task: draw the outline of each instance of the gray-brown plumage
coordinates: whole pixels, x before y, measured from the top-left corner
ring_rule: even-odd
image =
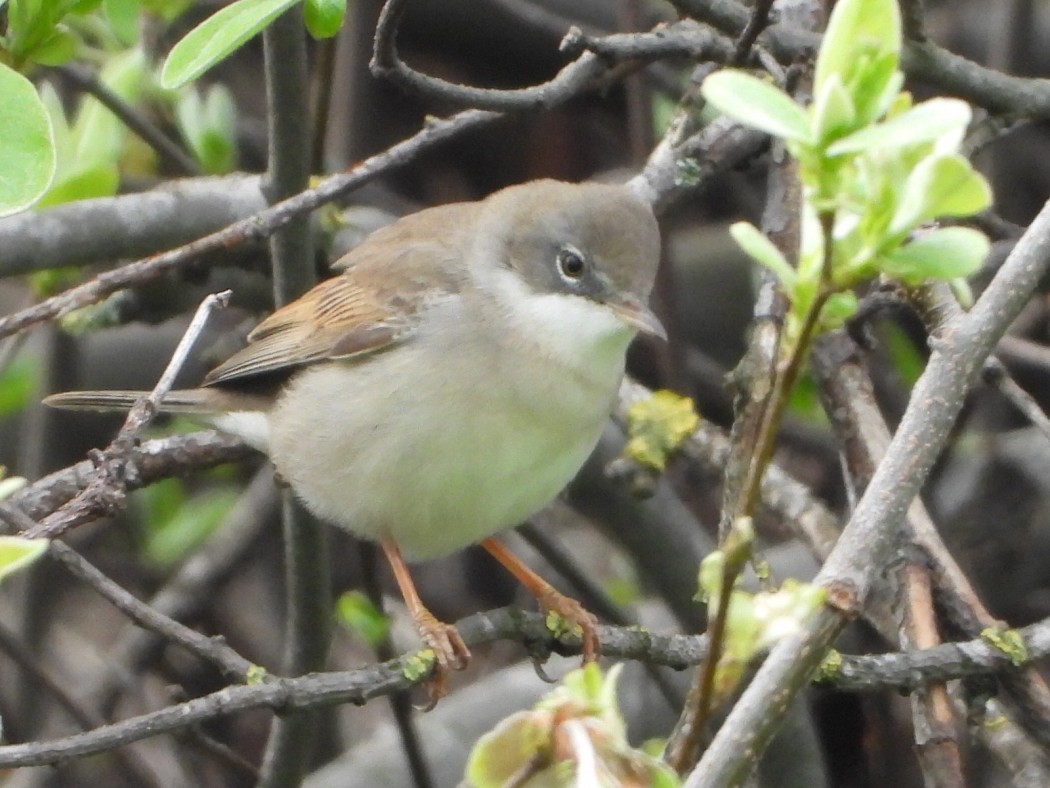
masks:
[[[650,207],[622,186],[537,181],[502,190],[479,202],[441,206],[410,215],[372,235],[344,259],[346,270],[265,319],[250,335],[248,345],[210,373],[200,389],[170,394],[163,407],[193,413],[266,451],[300,498],[319,516],[381,543],[396,564],[398,545],[419,558],[445,554],[519,523],[551,500],[576,472],[596,444],[622,378],[626,348],[637,330],[660,335],[663,329],[645,305],[659,258],[659,233]],[[52,396],[48,402],[59,407],[125,406],[136,393],[81,392]],[[452,662],[461,649],[427,623],[425,637]],[[259,381],[269,381],[273,394],[260,394]]]

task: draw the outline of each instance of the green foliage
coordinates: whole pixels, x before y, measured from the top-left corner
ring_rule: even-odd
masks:
[[[35,391],[38,371],[38,363],[36,359],[26,356],[17,358],[5,368],[0,378],[0,417],[8,416],[20,411],[28,405],[33,397]]]
[[[923,371],[924,359],[912,341],[900,327],[893,323],[887,323],[880,327],[880,343],[887,349],[893,368],[897,373],[903,383],[910,388],[918,379]]]
[[[6,577],[28,566],[40,557],[47,549],[50,541],[43,539],[28,539],[12,536],[0,536],[0,583]],[[0,465],[0,503],[12,496],[26,485],[26,479],[19,477],[5,477],[5,469]]]
[[[23,210],[38,200],[47,190],[55,173],[56,165],[52,127],[48,115],[33,86],[26,78],[4,65],[0,64],[0,127],[0,217]]]
[[[188,496],[180,479],[165,479],[143,489],[134,499],[136,507],[141,508],[146,530],[144,548],[147,557],[157,565],[168,566],[182,559],[210,536],[222,521],[238,497],[235,489],[223,487]]]
[[[162,67],[160,81],[164,88],[178,88],[193,80],[230,55],[259,33],[283,13],[297,4],[301,0],[238,0],[221,9],[192,30],[173,47]],[[334,37],[341,27],[346,13],[346,0],[305,0],[304,21],[309,33],[318,40]]]
[[[410,681],[417,681],[428,675],[433,668],[436,662],[436,656],[433,650],[429,648],[424,648],[404,660],[402,672],[406,679]]]
[[[323,39],[330,38],[336,35],[340,29],[346,12],[346,0],[306,0],[304,10],[305,23],[308,31],[316,39]]]
[[[7,25],[5,33],[0,39],[0,46],[8,55],[17,69],[28,63],[44,65],[59,65],[71,59],[77,50],[78,41],[64,21],[69,14],[86,14],[98,6],[102,0],[10,0],[7,4]]]
[[[300,0],[238,0],[217,12],[193,29],[173,47],[162,68],[160,82],[165,89],[179,87],[194,79],[228,56],[261,31],[281,14]]]
[[[110,27],[120,42],[127,46],[134,46],[139,40],[139,21],[142,5],[139,0],[103,0],[103,10]]]
[[[370,646],[376,647],[385,641],[389,630],[389,622],[386,616],[371,601],[367,596],[358,591],[349,591],[342,594],[338,599],[335,607],[337,619],[340,623],[352,631],[359,633]]]
[[[0,582],[6,577],[28,566],[34,562],[46,551],[49,544],[48,540],[40,539],[28,539],[11,536],[0,536]]]
[[[980,232],[962,228],[920,229],[931,221],[945,217],[966,217],[982,210],[992,202],[989,185],[957,151],[970,117],[969,106],[960,100],[937,98],[912,107],[911,97],[899,91],[904,80],[899,70],[901,35],[899,12],[894,0],[842,0],[835,5],[816,64],[813,105],[804,110],[777,87],[743,72],[723,71],[708,77],[701,89],[708,102],[739,121],[784,138],[787,149],[798,159],[804,197],[802,236],[797,269],[757,229],[745,224],[734,225],[731,232],[742,248],[776,275],[791,302],[786,347],[794,348],[802,330],[825,330],[839,325],[856,311],[852,289],[881,274],[914,285],[930,279],[960,280],[978,269],[990,245]]]
[[[811,136],[810,123],[805,111],[791,97],[775,86],[743,72],[725,70],[707,77],[701,89],[705,99],[740,122],[776,136],[806,142]]]
[[[71,125],[67,120],[59,98],[52,87],[46,83],[41,90],[41,99],[51,119],[58,161],[55,177],[49,190],[37,205],[44,207],[70,201],[114,195],[120,181],[118,164],[128,132],[123,123],[92,96],[83,98]],[[142,93],[146,79],[146,61],[141,49],[131,49],[109,59],[99,75],[99,81],[127,103],[134,103]]]
[[[722,645],[715,671],[714,692],[716,698],[724,699],[732,693],[743,676],[750,661],[757,655],[783,638],[801,630],[805,621],[823,605],[827,594],[823,588],[789,579],[776,591],[765,591],[753,594],[739,588],[740,570],[750,555],[754,536],[751,518],[742,518],[736,522],[719,550],[711,552],[702,562],[699,574],[699,597],[707,602],[710,618],[714,616],[725,594],[729,594]],[[733,578],[730,587],[726,588],[726,578]]]
[[[529,774],[528,782],[514,783],[537,788],[637,785],[671,788],[680,785],[678,778],[666,765],[645,751],[631,747],[627,740],[625,726],[616,701],[616,686],[622,667],[617,664],[604,678],[596,664],[591,663],[566,675],[561,685],[551,692],[532,709],[512,714],[478,740],[468,761],[465,784],[474,788],[494,788],[510,784],[513,778]]]
[[[181,94],[176,105],[176,116],[180,132],[188,144],[196,160],[208,174],[224,174],[234,169],[236,154],[235,108],[231,94],[225,86],[217,84],[209,88],[204,99],[195,88],[189,88]]]

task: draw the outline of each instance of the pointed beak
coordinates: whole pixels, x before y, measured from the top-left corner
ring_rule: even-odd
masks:
[[[621,321],[627,325],[643,333],[662,339],[666,341],[668,337],[665,329],[658,318],[647,305],[629,295],[618,300],[607,304]]]

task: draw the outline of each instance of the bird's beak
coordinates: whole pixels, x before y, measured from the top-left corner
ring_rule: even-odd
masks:
[[[630,296],[625,296],[618,300],[607,303],[615,315],[625,324],[643,333],[662,339],[666,341],[668,337],[665,329],[658,318],[646,304]]]

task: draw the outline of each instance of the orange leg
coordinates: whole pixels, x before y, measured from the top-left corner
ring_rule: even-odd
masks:
[[[582,633],[582,655],[585,663],[596,660],[599,650],[599,639],[597,633],[597,622],[594,616],[577,601],[562,594],[526,565],[493,536],[481,541],[481,546],[514,575],[518,580],[538,601],[543,610],[557,613],[571,623],[579,626]]]
[[[453,669],[459,670],[465,668],[470,659],[470,652],[455,627],[440,621],[425,607],[416,589],[398,545],[391,539],[381,539],[380,545],[391,567],[407,607],[426,646],[434,651],[436,662],[433,675],[427,685],[431,703],[428,708],[432,708],[446,693],[449,672]]]

